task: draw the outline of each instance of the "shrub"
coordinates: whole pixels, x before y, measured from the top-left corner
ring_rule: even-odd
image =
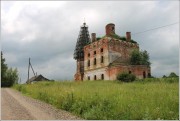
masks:
[[[120,40],[126,41],[126,37],[120,37]]]
[[[138,43],[132,39],[131,40],[132,43]]]
[[[117,80],[125,82],[131,82],[135,80],[136,76],[134,74],[130,74],[126,72],[124,72],[117,75]]]
[[[97,40],[100,40],[101,38],[102,37],[97,37]]]

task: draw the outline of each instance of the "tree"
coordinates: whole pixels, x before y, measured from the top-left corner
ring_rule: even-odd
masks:
[[[138,50],[134,50],[131,54],[130,63],[133,65],[140,65],[141,63],[141,59],[142,61],[141,56],[141,55],[139,51]]]
[[[14,85],[12,84],[17,84],[18,80],[18,73],[17,68],[13,70],[11,67],[9,70],[8,68],[6,75],[7,73],[7,81],[6,79],[7,85],[8,87]]]
[[[141,57],[142,55],[141,59],[142,57],[142,64],[145,65],[150,65],[149,56],[149,55],[146,50],[145,50],[141,52]]]
[[[173,77],[179,77],[173,72],[172,71],[168,77],[172,78]]]
[[[5,64],[5,58],[3,58],[3,54],[1,50],[1,80],[5,80],[5,75],[8,68],[7,64]]]
[[[7,64],[5,64],[5,58],[3,58],[3,54],[1,51],[1,87],[9,87],[18,82],[18,71],[16,67],[14,70],[12,68],[8,68]]]
[[[133,65],[146,65],[150,66],[151,62],[150,64],[149,57],[149,55],[146,50],[144,51],[135,50],[133,51],[132,51],[130,59],[130,63]]]

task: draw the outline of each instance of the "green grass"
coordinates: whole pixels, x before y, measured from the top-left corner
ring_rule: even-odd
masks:
[[[94,119],[98,120],[99,119],[104,120],[108,119],[115,120],[124,120],[128,119],[128,120],[132,119],[137,120],[149,119],[153,120],[160,119],[172,120],[174,119],[179,120],[179,84],[178,78],[166,78],[164,79],[149,79],[141,80],[130,83],[125,83],[113,81],[96,81],[74,82],[40,82],[33,84],[29,85],[23,84],[25,85],[16,85],[12,87],[20,91],[24,94],[29,96],[46,102],[53,105],[58,108],[66,110],[75,114],[85,119],[89,119],[93,120]]]

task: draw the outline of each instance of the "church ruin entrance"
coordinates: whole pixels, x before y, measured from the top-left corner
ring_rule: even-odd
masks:
[[[147,72],[143,71],[143,78],[146,78],[146,73]]]
[[[104,74],[101,74],[101,80],[104,80]]]
[[[94,80],[96,80],[96,75],[94,75]]]

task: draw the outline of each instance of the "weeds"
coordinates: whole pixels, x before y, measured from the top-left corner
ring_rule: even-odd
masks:
[[[29,85],[15,85],[14,88],[21,92],[30,96],[37,99],[44,101],[64,110],[69,111],[85,119],[96,120],[145,120],[156,120],[161,119],[170,120],[179,119],[179,95],[178,78],[165,78],[159,79],[155,78],[147,79],[149,78],[141,80],[137,80],[131,83],[127,83],[121,82],[121,83],[114,81],[96,81],[74,82],[39,82],[35,84]]]

